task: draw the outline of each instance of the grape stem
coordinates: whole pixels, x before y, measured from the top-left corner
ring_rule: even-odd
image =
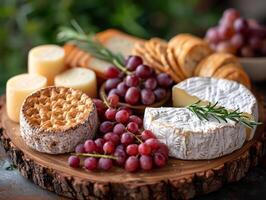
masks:
[[[119,158],[114,156],[109,155],[99,154],[84,153],[83,153],[73,153],[73,155],[87,157],[103,158],[118,160],[117,159]]]
[[[135,134],[128,131],[128,132],[134,136],[138,141],[138,142],[142,143],[144,142],[135,135]]]

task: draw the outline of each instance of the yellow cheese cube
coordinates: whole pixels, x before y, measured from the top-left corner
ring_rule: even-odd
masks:
[[[13,77],[9,79],[6,85],[6,97],[7,113],[10,119],[16,122],[19,122],[19,116],[21,107],[26,97],[33,92],[46,86],[47,84],[47,80],[44,76],[31,74],[22,74]]]
[[[91,70],[84,68],[72,68],[74,69],[70,69],[60,74],[55,77],[55,86],[62,86],[80,90],[87,94],[88,96],[92,97],[96,97],[97,95],[97,84],[95,72]]]
[[[65,70],[64,59],[65,54],[63,48],[59,46],[55,45],[42,45],[34,48],[30,50],[28,57],[28,72],[31,74],[38,74],[46,77],[47,79],[47,84],[49,85],[53,85],[55,76]]]

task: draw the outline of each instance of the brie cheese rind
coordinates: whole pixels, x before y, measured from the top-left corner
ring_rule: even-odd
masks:
[[[170,156],[181,159],[188,160],[211,159],[226,155],[242,147],[245,141],[253,138],[255,130],[251,131],[241,124],[228,119],[228,123],[222,122],[220,123],[215,119],[210,118],[209,121],[201,120],[187,108],[163,108],[146,108],[144,116],[144,128],[152,131],[160,141],[168,145]],[[214,103],[218,100],[220,106],[233,110],[238,108],[242,112],[250,113],[256,121],[258,118],[258,107],[256,99],[249,90],[242,85],[236,82],[220,79],[198,77],[194,77],[186,80],[176,85],[173,89],[173,99],[174,103],[185,106],[191,103],[191,99],[187,96],[192,95],[194,100],[198,98],[204,101]],[[186,97],[182,100],[177,98],[180,91],[181,96]],[[188,95],[182,95],[186,91]],[[174,102],[176,98],[178,101]]]

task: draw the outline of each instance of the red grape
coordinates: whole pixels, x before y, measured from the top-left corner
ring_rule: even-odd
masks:
[[[246,57],[253,57],[254,56],[254,52],[253,52],[252,48],[249,47],[249,46],[245,46],[241,48],[240,52],[241,56]]]
[[[128,87],[125,82],[120,82],[122,83],[119,83],[116,89],[117,89],[119,96],[123,97],[124,95],[125,97],[126,92],[128,88]]]
[[[221,25],[223,26],[221,26],[218,28],[219,38],[223,39],[221,40],[226,40],[231,38],[233,36],[234,32],[234,31],[233,27],[229,26]]]
[[[108,91],[117,87],[117,85],[122,81],[118,78],[111,78],[113,79],[108,79],[105,84],[105,88],[107,92]]]
[[[139,153],[142,155],[149,155],[151,152],[151,148],[148,144],[144,143],[141,143],[138,148]]]
[[[161,73],[157,75],[157,80],[159,85],[163,87],[170,87],[172,85],[173,81],[169,75],[165,73]]]
[[[143,140],[146,140],[152,138],[156,138],[153,133],[152,131],[148,130],[144,130],[141,134]]]
[[[134,156],[129,156],[131,157],[128,157],[125,163],[125,170],[129,172],[134,172],[138,170],[139,166],[139,162],[138,158]]]
[[[113,108],[109,108],[105,111],[105,115],[106,119],[111,120],[109,121],[114,121],[115,119],[116,111],[117,110]]]
[[[138,124],[138,127],[142,127],[142,123],[143,123],[141,118],[135,115],[130,115],[129,120],[130,122],[134,122]]]
[[[136,156],[138,153],[138,145],[136,144],[129,144],[126,149],[127,154],[131,156]]]
[[[134,74],[132,75],[128,75],[125,80],[126,85],[129,87],[134,87],[138,86],[139,82],[139,78],[135,75]]]
[[[148,78],[145,82],[144,84],[146,89],[149,89],[154,90],[157,86],[157,82],[155,78]]]
[[[120,138],[118,134],[112,132],[108,132],[110,133],[106,133],[104,136],[104,139],[107,141],[111,141],[112,142],[116,145],[118,145],[120,142]]]
[[[153,165],[153,160],[151,156],[145,155],[141,155],[140,160],[139,159],[141,169],[146,170],[151,170]]]
[[[115,125],[113,129],[113,131],[115,134],[122,135],[125,131],[125,126],[121,123],[119,123]]]
[[[121,150],[125,151],[125,146],[123,144],[119,144],[119,146],[118,144],[115,151],[117,151]]]
[[[129,122],[127,126],[127,130],[132,133],[137,133],[139,129],[138,124],[134,122]]]
[[[113,142],[112,141],[108,141],[104,143],[106,144],[103,145],[103,149],[105,154],[112,154],[115,150],[115,146]]]
[[[218,29],[217,27],[213,27],[209,29],[206,34],[206,38],[209,42],[214,43],[218,43],[220,40],[219,36]]]
[[[99,153],[103,153],[103,147],[105,140],[102,138],[97,138],[94,142],[96,145],[98,154]]]
[[[230,9],[225,10],[223,14],[223,19],[229,21],[233,22],[234,21],[240,17],[240,14],[238,10],[237,12],[237,10],[233,8],[228,8]]]
[[[90,158],[86,158],[84,161],[84,167],[88,170],[93,170],[97,168],[98,163],[97,159],[93,157],[88,157]]]
[[[113,164],[112,165],[112,160],[107,158],[100,158],[98,162],[98,165],[99,169],[108,170],[111,168],[112,168]]]
[[[126,123],[128,121],[129,117],[129,113],[125,110],[121,110],[117,112],[115,118],[117,122],[122,123]]]
[[[102,100],[94,98],[93,101],[94,105],[95,104],[97,111],[98,114],[100,115],[104,114],[105,110],[106,110],[106,106],[103,102]]]
[[[138,66],[142,64],[143,62],[141,57],[137,56],[129,56],[127,60],[125,65],[128,70],[130,71],[134,71],[137,67]]]
[[[129,107],[123,106],[121,107],[119,107],[119,111],[122,110],[124,110],[128,112],[130,116],[131,114],[132,116],[132,111]]]
[[[119,101],[119,97],[115,94],[111,94],[111,96],[109,93],[108,99],[107,97],[108,103],[111,105],[109,106],[116,107],[117,106]]]
[[[84,144],[85,151],[88,153],[92,153],[97,152],[97,147],[94,141],[92,140],[86,140]]]
[[[134,136],[131,134],[126,132],[122,134],[121,139],[121,143],[127,146],[128,145],[133,143],[134,141]]]
[[[156,152],[154,155],[154,162],[157,167],[162,167],[166,165],[167,160],[164,155],[165,154],[159,153],[161,152]]]
[[[159,147],[156,151],[156,152],[161,153],[167,158],[168,158],[169,150],[167,146],[163,143],[160,143]]]
[[[122,166],[124,166],[124,164],[126,160],[127,157],[125,151],[121,149],[116,149],[114,155],[116,157],[117,157],[116,161],[115,161],[117,165]]]
[[[128,103],[133,105],[138,103],[140,97],[140,93],[138,88],[134,87],[130,87],[127,91],[125,95],[125,101]]]
[[[70,167],[77,168],[79,167],[80,161],[79,157],[77,156],[70,156],[68,159],[68,163]]]
[[[84,144],[80,144],[75,147],[75,152],[78,153],[85,153],[85,151]]]
[[[228,53],[234,54],[236,52],[236,48],[227,41],[223,41],[225,42],[221,42],[217,45],[216,50],[217,52]]]
[[[158,88],[153,91],[157,101],[160,101],[165,98],[167,93],[165,89],[163,88]]]
[[[262,39],[258,37],[253,37],[249,38],[249,41],[248,41],[251,48],[255,50],[258,49],[260,49],[262,46]]]
[[[155,150],[159,148],[160,144],[159,140],[154,138],[150,138],[148,139],[144,142],[150,146],[152,150]]]
[[[247,34],[248,28],[248,24],[247,20],[246,20],[242,18],[238,18],[234,23],[234,28],[236,32],[245,34],[246,32]]]
[[[141,100],[142,104],[146,105],[150,105],[154,103],[155,101],[155,96],[153,92],[151,91],[153,90],[147,89],[142,89],[141,92]]]
[[[105,121],[101,123],[100,126],[100,131],[103,133],[111,132],[113,128],[113,123],[109,121]]]
[[[117,88],[114,88],[110,90],[108,94],[108,97],[112,95],[119,95],[119,92]]]
[[[146,79],[150,77],[152,73],[152,71],[150,67],[146,65],[142,64],[143,65],[139,65],[136,69],[135,73],[137,74],[135,75],[143,79]]]
[[[243,38],[242,34],[235,34],[231,39],[230,41],[233,46],[238,49],[239,48],[243,46],[244,44],[244,36]]]
[[[117,78],[119,76],[120,72],[121,71],[114,66],[110,66],[112,67],[108,67],[106,71],[106,73],[105,73],[107,78]]]

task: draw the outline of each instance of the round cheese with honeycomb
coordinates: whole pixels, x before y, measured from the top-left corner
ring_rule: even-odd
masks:
[[[254,135],[255,129],[250,129],[240,123],[230,120],[226,122],[222,121],[210,117],[208,120],[200,119],[185,106],[187,106],[201,100],[203,104],[210,103],[214,104],[218,101],[218,106],[222,106],[229,110],[234,110],[239,109],[239,111],[253,116],[254,120],[258,121],[258,107],[256,99],[252,93],[244,86],[236,82],[223,79],[219,79],[203,77],[195,77],[184,80],[173,87],[173,103],[176,108],[171,107],[153,108],[146,108],[143,123],[145,129],[150,129],[160,141],[168,145],[170,156],[181,159],[187,160],[212,159],[226,155],[242,147],[245,141],[251,140]]]
[[[86,139],[93,138],[97,129],[98,119],[96,108],[91,98],[90,98],[84,93],[78,90],[62,87],[48,87],[33,93],[25,99],[21,109],[20,120],[20,125],[21,135],[26,144],[33,149],[42,152],[52,154],[59,154],[68,152],[72,152],[77,145],[84,142]]]

